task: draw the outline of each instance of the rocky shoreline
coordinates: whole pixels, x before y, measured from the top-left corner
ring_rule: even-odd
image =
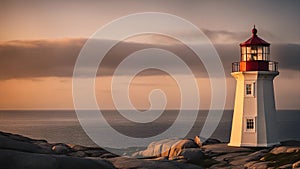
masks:
[[[132,154],[132,158],[119,156],[99,147],[86,147],[78,145],[72,145],[61,143],[50,144],[45,140],[38,140],[10,133],[0,132],[0,166],[4,169],[77,169],[122,169],[178,169],[227,168],[254,168],[258,169],[271,168],[300,168],[300,141],[286,141],[270,148],[240,148],[228,147],[227,144],[214,139],[210,139],[203,143],[201,143],[199,138],[189,139],[181,139],[173,138],[151,143],[145,150],[139,151]]]

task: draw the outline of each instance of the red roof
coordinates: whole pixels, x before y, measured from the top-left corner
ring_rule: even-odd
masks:
[[[239,45],[242,46],[247,46],[258,45],[265,46],[269,46],[270,44],[257,36],[257,30],[254,25],[254,28],[252,30],[252,37],[247,40]]]

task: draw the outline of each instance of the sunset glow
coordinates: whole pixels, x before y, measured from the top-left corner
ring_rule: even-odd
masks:
[[[239,57],[239,43],[251,35],[248,30],[255,24],[259,27],[259,34],[272,43],[271,47],[272,51],[271,56],[274,60],[279,61],[280,74],[275,83],[276,103],[277,109],[299,109],[300,83],[299,61],[300,51],[299,29],[300,25],[297,18],[300,14],[298,9],[299,3],[295,1],[267,1],[245,2],[235,1],[225,2],[191,1],[187,4],[183,1],[134,1],[130,0],[125,2],[113,1],[93,1],[89,4],[82,1],[69,2],[65,1],[31,1],[0,1],[0,18],[1,22],[0,33],[0,109],[73,109],[72,90],[72,75],[77,56],[87,39],[102,26],[119,17],[138,12],[156,11],[169,13],[186,19],[191,22],[204,32],[215,46],[220,56],[227,75],[227,92],[226,109],[233,109],[235,82],[229,75],[231,69],[230,64],[234,59]],[[197,80],[201,98],[200,109],[208,109],[211,101],[210,83],[201,61],[194,62],[191,53],[185,53],[184,47],[177,48],[177,42],[170,38],[148,34],[143,36],[131,37],[118,45],[104,65],[104,73],[97,76],[95,89],[99,104],[105,109],[115,108],[110,95],[110,85],[111,75],[107,74],[117,62],[120,51],[125,55],[130,53],[131,49],[136,50],[145,45],[160,47],[182,54],[182,58],[186,58],[197,75]],[[149,105],[148,94],[154,89],[162,89],[168,97],[167,109],[177,109],[180,103],[180,92],[175,82],[165,74],[150,72],[139,75],[135,78],[130,89],[133,104],[139,109],[147,109]],[[193,41],[193,32],[185,32],[180,30]],[[255,12],[252,12],[251,6],[255,8]]]

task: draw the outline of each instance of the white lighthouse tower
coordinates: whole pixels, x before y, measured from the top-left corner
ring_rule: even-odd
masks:
[[[278,143],[277,127],[276,118],[276,113],[274,97],[273,79],[280,73],[277,70],[277,62],[270,61],[270,44],[263,40],[257,36],[257,30],[254,25],[252,32],[252,37],[240,44],[241,53],[240,62],[236,62],[232,64],[232,71],[231,75],[236,79],[237,83],[236,88],[234,112],[233,117],[230,141],[229,146],[238,146],[261,147],[268,147]]]

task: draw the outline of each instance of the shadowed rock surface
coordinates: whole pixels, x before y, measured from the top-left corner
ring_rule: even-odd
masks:
[[[300,142],[293,140],[283,142],[279,145],[269,148],[252,148],[228,147],[226,143],[222,143],[218,140],[214,139],[209,139],[203,143],[196,137],[194,139],[180,139],[176,138],[163,140],[152,143],[144,150],[133,153],[133,157],[140,157],[136,158],[121,157],[110,152],[100,147],[88,147],[77,145],[72,145],[61,143],[50,144],[45,140],[37,140],[14,134],[0,132],[0,164],[1,168],[10,169],[85,169],[162,169],[195,169],[210,168],[217,169],[222,168],[226,169],[235,168],[260,168],[264,169],[271,168],[300,168]]]
[[[186,163],[176,162],[177,161],[159,160],[143,160],[132,158],[121,157],[117,157],[117,158],[108,159],[115,165],[116,168],[121,169],[164,169],[202,169],[202,167]]]
[[[117,169],[155,169],[159,168],[172,169],[202,169],[202,167],[191,164],[175,161],[147,159],[138,159],[122,157],[109,152],[100,147],[88,147],[77,145],[69,145],[62,143],[51,144],[44,140],[36,140],[19,135],[2,132],[0,132],[0,168],[7,169]]]
[[[298,141],[287,141],[280,143],[283,145],[279,145],[269,148],[261,148],[239,147],[231,147],[227,146],[227,143],[222,143],[218,140],[214,139],[208,139],[203,143],[199,142],[198,137],[195,137],[195,144],[189,143],[194,140],[180,139],[167,139],[156,142],[151,143],[147,148],[148,149],[133,154],[134,156],[151,157],[155,156],[157,160],[161,160],[178,161],[182,162],[195,164],[202,167],[207,168],[212,168],[216,169],[221,168],[227,169],[234,168],[254,168],[297,168],[300,164],[300,145]],[[163,147],[169,147],[169,149],[163,149]],[[176,151],[172,150],[175,149]]]

